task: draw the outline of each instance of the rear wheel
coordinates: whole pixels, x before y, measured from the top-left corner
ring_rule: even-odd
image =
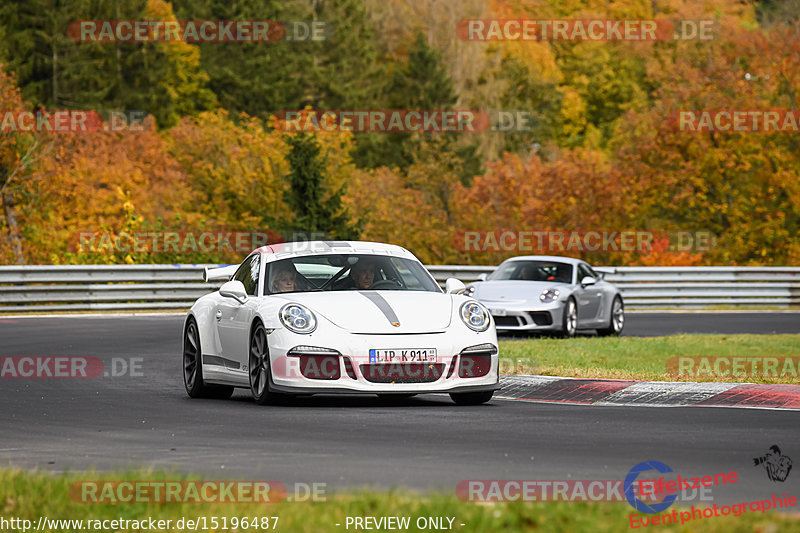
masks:
[[[249,361],[249,377],[251,392],[256,403],[260,405],[265,405],[275,403],[281,398],[281,395],[271,392],[269,387],[271,372],[269,351],[266,331],[262,323],[258,322],[253,329],[250,340]]]
[[[574,337],[577,330],[577,307],[574,299],[571,296],[566,302],[563,313],[562,326],[562,331],[561,333],[563,337]]]
[[[493,397],[494,391],[483,391],[479,392],[459,393],[450,393],[451,398],[457,405],[476,405],[483,404],[490,401]]]
[[[232,395],[234,388],[229,386],[209,385],[204,382],[202,370],[202,352],[200,342],[198,326],[194,318],[190,318],[185,329],[183,348],[183,368],[184,384],[188,395],[192,398],[228,398]]]
[[[624,306],[620,296],[616,296],[613,301],[611,308],[611,315],[609,325],[609,327],[596,330],[600,336],[604,336],[619,335],[624,327]]]

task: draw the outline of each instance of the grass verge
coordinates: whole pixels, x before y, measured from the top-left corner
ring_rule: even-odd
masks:
[[[172,520],[168,531],[185,531],[194,529],[174,527],[181,518],[195,520],[205,517],[207,525],[214,516],[221,524],[224,516],[230,526],[204,529],[200,526],[197,531],[265,532],[269,530],[287,532],[339,532],[354,531],[353,525],[346,529],[346,517],[409,517],[408,531],[431,531],[437,528],[417,528],[417,520],[422,517],[453,517],[452,530],[467,533],[495,533],[500,531],[585,532],[630,530],[630,515],[640,516],[625,502],[603,503],[570,502],[481,504],[461,501],[454,494],[434,493],[421,494],[402,490],[362,491],[328,496],[328,501],[312,503],[275,503],[271,504],[221,503],[81,503],[72,499],[69,488],[77,481],[86,480],[100,481],[147,480],[170,481],[199,479],[163,472],[134,471],[102,475],[93,473],[56,475],[16,470],[0,470],[0,517],[30,520],[35,528],[40,518],[72,520],[83,520],[82,531],[88,531],[86,520]],[[681,531],[737,532],[800,532],[800,520],[795,514],[756,511],[733,515],[699,519],[682,525],[656,526],[658,532]],[[233,517],[279,517],[277,523],[270,519],[270,528],[230,527]],[[111,527],[100,531],[155,531],[146,527]],[[80,531],[74,522],[69,528],[52,527],[36,533]],[[22,531],[6,527],[3,531]]]
[[[759,335],[737,334],[733,335],[685,334],[660,337],[582,337],[563,339],[544,337],[500,342],[500,371],[504,374],[533,374],[571,377],[627,379],[663,381],[701,381],[800,384],[798,364],[800,360],[800,335]],[[712,373],[680,373],[668,371],[667,364],[670,358],[681,356],[730,357],[728,365],[721,364],[718,373],[712,369]],[[793,358],[788,365],[784,359],[778,363],[776,375],[765,375],[758,371],[750,375],[751,362],[744,363],[745,375],[733,375],[732,358],[764,357]],[[731,375],[720,375],[729,369]],[[701,368],[699,363],[693,369]]]

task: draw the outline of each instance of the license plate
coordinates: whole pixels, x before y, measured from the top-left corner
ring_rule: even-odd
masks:
[[[508,314],[507,313],[506,309],[490,308],[489,310],[491,315],[498,316],[505,316]]]
[[[391,363],[414,362],[437,362],[437,353],[435,348],[419,349],[369,349],[369,363]]]

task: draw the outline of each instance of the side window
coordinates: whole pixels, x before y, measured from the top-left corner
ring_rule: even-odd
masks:
[[[587,266],[583,264],[579,264],[578,269],[578,282],[580,283],[583,278],[588,276],[589,277],[597,278],[596,274],[593,272]]]
[[[233,279],[242,282],[248,295],[255,295],[258,287],[260,264],[260,254],[255,254],[242,264],[235,274]]]
[[[425,289],[419,280],[402,261],[393,258],[391,261],[394,267],[395,267],[402,278],[405,287],[411,290],[416,290],[420,291]]]

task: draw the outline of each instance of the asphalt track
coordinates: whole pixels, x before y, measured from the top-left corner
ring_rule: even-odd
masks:
[[[382,487],[396,486],[452,492],[459,481],[473,479],[621,479],[639,461],[660,460],[685,477],[737,471],[739,482],[713,490],[714,502],[724,504],[767,498],[772,494],[798,495],[800,471],[792,472],[784,483],[770,482],[763,468],[752,463],[775,443],[796,462],[800,459],[800,413],[762,409],[590,407],[496,400],[485,406],[457,407],[445,396],[428,395],[390,403],[369,397],[316,397],[299,400],[289,406],[257,407],[242,390],[230,400],[190,400],[183,390],[179,357],[181,316],[93,318],[0,318],[0,356],[68,355],[97,356],[111,369],[114,358],[136,359],[142,375],[83,379],[0,379],[0,464],[51,471],[148,467],[197,473],[211,479],[275,480],[285,483],[327,483],[329,492],[366,485]],[[748,332],[800,333],[800,314],[776,313],[763,314],[665,315],[629,314],[626,334],[704,331],[728,332],[739,323]]]

